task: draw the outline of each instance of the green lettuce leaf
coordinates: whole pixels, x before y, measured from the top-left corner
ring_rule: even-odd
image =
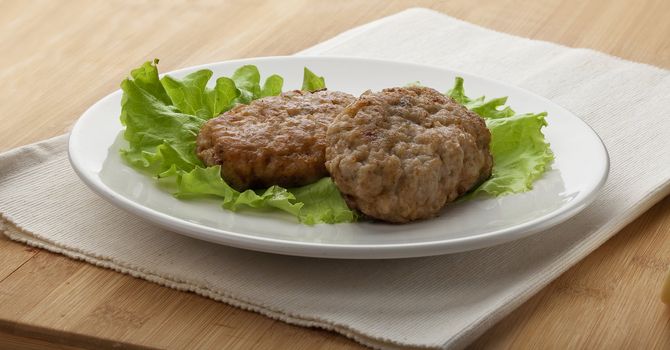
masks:
[[[161,82],[174,105],[182,112],[187,114],[194,115],[206,120],[218,115],[232,106],[234,101],[240,94],[240,90],[237,89],[234,82],[230,78],[222,77],[217,79],[215,87],[212,89],[206,87],[213,73],[209,70],[205,69],[191,73],[182,79],[176,79],[169,76],[164,77]]]
[[[206,168],[198,167],[189,172],[180,172],[173,169],[164,173],[163,182],[168,177],[172,177],[176,187],[175,197],[182,199],[189,199],[201,197],[215,196],[223,199],[222,206],[226,209],[234,211],[247,208],[262,209],[279,209],[295,216],[303,223],[309,225],[320,223],[329,223],[352,222],[357,218],[355,213],[348,208],[337,188],[330,178],[324,178],[312,184],[288,190],[279,186],[273,186],[265,190],[256,191],[250,190],[238,192],[223,181],[220,175],[220,166]]]
[[[258,193],[252,190],[247,190],[241,193],[234,202],[228,203],[224,203],[224,208],[232,210],[237,210],[240,208],[247,207],[259,209],[275,208],[289,213],[300,218],[301,209],[304,204],[296,201],[295,196],[286,189],[279,186],[272,186],[264,191]]]
[[[304,75],[303,79],[302,90],[311,92],[319,90],[326,88],[325,81],[324,77],[320,77],[315,74],[306,67],[304,67]]]
[[[487,126],[491,132],[492,139],[490,147],[494,162],[491,178],[474,190],[471,195],[483,193],[497,196],[528,191],[532,188],[533,182],[541,176],[549,167],[554,158],[549,146],[541,130],[546,124],[546,113],[528,114],[516,114],[509,106],[505,106],[507,98],[503,97],[486,100],[484,96],[474,99],[470,99],[465,95],[462,78],[457,77],[454,86],[447,94],[458,102],[484,118]]]
[[[180,80],[175,79],[167,75],[161,79],[161,82],[174,105],[183,113],[197,116],[203,119],[209,119],[213,114],[206,101],[206,96],[205,91],[207,83],[212,75],[212,71],[208,70],[201,70],[190,74]]]
[[[175,175],[178,188],[174,195],[176,198],[185,199],[194,198],[209,195],[220,197],[227,201],[235,199],[240,193],[231,187],[221,178],[220,173],[221,169],[219,165],[205,168],[201,167],[195,167],[191,172],[170,172],[161,175],[168,176]]]
[[[161,102],[167,105],[173,104],[172,102],[161,84],[160,84],[157,65],[160,60],[156,59],[152,62],[145,62],[142,66],[131,71],[130,75],[139,88],[146,91],[151,95]]]
[[[195,154],[195,140],[198,132],[203,122],[202,118],[180,112],[176,107],[161,100],[163,88],[157,80],[150,84],[146,82],[142,84],[133,79],[125,79],[121,85],[123,91],[121,121],[125,125],[124,138],[129,142],[129,148],[121,151],[122,157],[136,168],[154,175],[165,171],[174,165],[182,170],[189,171],[201,163]]]
[[[204,91],[206,92],[205,100],[210,111],[212,111],[211,117],[217,116],[233,107],[236,100],[241,94],[240,90],[236,88],[235,82],[231,79],[227,77],[219,77],[216,81],[214,89]]]
[[[243,104],[247,104],[254,100],[259,98],[261,94],[260,79],[260,74],[256,66],[252,65],[245,65],[236,70],[231,77],[241,94],[238,98],[237,102]]]
[[[331,224],[343,222],[352,222],[356,221],[357,217],[356,213],[348,208],[340,192],[334,183],[331,178],[327,177],[309,185],[297,188],[290,189],[290,191],[295,197],[298,202],[304,203],[300,213],[300,218],[301,222],[311,225],[317,223],[327,223]]]
[[[131,72],[131,76],[120,84],[123,91],[121,120],[125,127],[124,137],[129,143],[129,148],[121,150],[122,157],[133,167],[155,176],[163,188],[171,190],[176,197],[184,200],[205,197],[221,198],[223,208],[234,211],[243,209],[262,210],[276,209],[289,213],[305,224],[351,222],[356,219],[355,213],[348,208],[336,186],[328,177],[301,188],[287,189],[277,186],[259,190],[236,191],[221,178],[219,166],[205,167],[197,157],[195,151],[197,134],[205,121],[231,108],[236,104],[250,102],[261,97],[278,95],[282,92],[283,78],[277,75],[268,76],[261,89],[260,84],[260,74],[257,67],[249,65],[241,67],[230,77],[219,77],[213,89],[206,87],[213,74],[210,70],[195,71],[181,79],[166,76],[159,80],[156,60],[144,64]],[[320,89],[325,87],[324,80],[309,72],[308,85]]]
[[[268,77],[265,82],[261,91],[261,97],[271,96],[275,96],[281,94],[283,85],[283,78],[278,75],[273,75]]]

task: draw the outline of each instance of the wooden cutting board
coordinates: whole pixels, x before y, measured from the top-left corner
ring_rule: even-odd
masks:
[[[575,46],[592,48],[624,58],[670,68],[670,1],[596,0],[550,0],[354,1],[304,0],[225,2],[199,0],[180,3],[163,1],[101,0],[37,1],[0,1],[0,151],[64,133],[89,105],[116,88],[129,69],[150,58],[161,57],[161,68],[166,71],[202,63],[242,57],[290,54],[323,41],[347,29],[413,6],[431,7],[468,21],[508,33]],[[292,326],[188,293],[180,292],[3,239],[0,237],[0,348],[23,349],[64,349],[126,347],[191,348],[362,348],[356,343],[334,333]],[[659,294],[665,273],[670,266],[670,198],[668,197],[481,337],[472,348],[533,348],[670,349],[670,312],[660,301]]]

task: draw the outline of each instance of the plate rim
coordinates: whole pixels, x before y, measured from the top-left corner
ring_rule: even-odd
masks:
[[[181,68],[160,75],[177,74],[187,71],[209,68],[214,65],[295,59],[361,61],[372,63],[391,64],[428,68],[474,78],[523,93],[531,95],[541,101],[562,109],[573,116],[595,136],[604,160],[604,167],[597,184],[578,202],[573,201],[546,214],[526,222],[503,229],[470,236],[418,242],[367,244],[350,244],[295,241],[252,235],[208,226],[184,220],[142,205],[114,191],[84,166],[76,151],[77,144],[76,136],[82,127],[82,120],[97,106],[123,92],[118,89],[98,100],[84,111],[76,121],[68,136],[68,158],[74,171],[89,188],[116,206],[134,215],[139,216],[173,232],[194,238],[234,247],[252,250],[286,255],[325,258],[358,259],[403,258],[448,254],[472,250],[492,246],[526,237],[564,222],[575,215],[593,202],[606,182],[610,172],[610,157],[603,140],[591,126],[571,111],[542,96],[522,88],[493,79],[450,68],[401,61],[347,56],[266,56],[220,61]]]

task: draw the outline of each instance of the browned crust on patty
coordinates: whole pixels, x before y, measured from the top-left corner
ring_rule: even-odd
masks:
[[[445,204],[452,201],[490,176],[492,167],[492,157],[489,150],[490,134],[482,118],[434,89],[423,87],[388,88],[378,93],[367,92],[337,116],[327,131],[326,167],[350,206],[369,216],[386,221],[400,223],[432,217],[438,214]]]
[[[197,140],[197,155],[208,166],[221,165],[223,179],[238,191],[250,188],[261,188],[277,185],[285,187],[294,187],[308,184],[328,175],[325,165],[325,134],[328,126],[337,114],[355,99],[352,95],[335,91],[318,91],[313,93],[297,90],[256,100],[248,105],[240,105],[205,123],[199,133]]]

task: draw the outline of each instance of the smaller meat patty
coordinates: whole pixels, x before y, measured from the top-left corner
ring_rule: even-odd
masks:
[[[492,157],[489,150],[491,136],[483,119],[448,97],[433,89],[424,87],[388,88],[378,93],[367,92],[335,118],[327,132],[326,166],[350,207],[355,208],[371,217],[395,223],[401,223],[436,216],[444,206],[489,177],[492,169]]]
[[[240,105],[205,123],[201,129],[197,138],[197,155],[208,166],[221,165],[221,174],[224,180],[234,188],[240,191],[251,188],[261,188],[277,185],[288,187],[306,185],[328,175],[325,165],[325,134],[328,126],[336,116],[348,105],[355,100],[354,96],[342,92],[321,90],[313,93],[297,90],[256,100],[248,105]]]

